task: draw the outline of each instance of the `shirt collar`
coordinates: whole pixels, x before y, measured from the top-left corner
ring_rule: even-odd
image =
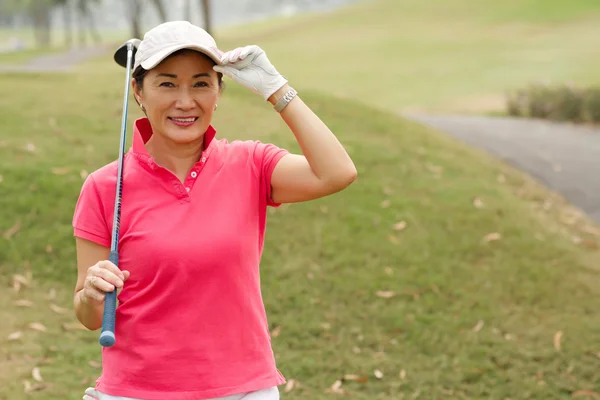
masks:
[[[149,158],[150,156],[146,149],[145,144],[153,134],[151,125],[147,117],[143,117],[136,120],[134,124],[132,148],[132,152]],[[216,135],[216,131],[212,125],[209,126],[204,135],[204,148],[206,152],[212,143]]]

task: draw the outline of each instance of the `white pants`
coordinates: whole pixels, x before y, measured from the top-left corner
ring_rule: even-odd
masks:
[[[257,391],[244,393],[223,397],[211,399],[204,399],[207,400],[278,400],[280,399],[278,387],[269,388]],[[82,400],[144,400],[142,399],[137,399],[117,396],[113,396],[99,392],[93,388],[87,388]]]

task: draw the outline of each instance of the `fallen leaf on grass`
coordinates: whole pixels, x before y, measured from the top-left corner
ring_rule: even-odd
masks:
[[[5,231],[3,235],[4,239],[8,240],[13,236],[20,231],[21,227],[21,225],[20,221],[17,221],[13,226],[6,231]]]
[[[443,167],[431,164],[427,164],[426,167],[428,170],[434,174],[438,175],[442,173],[443,173],[444,170]]]
[[[375,371],[374,369],[374,375],[377,379],[381,379],[383,378],[383,374],[380,370],[376,369]]]
[[[327,388],[326,392],[341,394],[343,394],[346,392],[341,388],[342,384],[342,381],[340,380],[336,380],[332,386],[328,389]]]
[[[393,297],[396,296],[396,292],[392,291],[377,291],[376,294],[379,297],[388,299]]]
[[[82,179],[86,179],[88,175],[88,172],[85,170],[81,170],[80,172],[80,176]]]
[[[580,230],[585,233],[600,237],[600,229],[590,226],[586,226],[580,229]]]
[[[15,305],[19,307],[31,307],[33,306],[33,302],[30,302],[32,301],[21,299],[23,300],[19,300],[15,301]]]
[[[25,380],[24,382],[23,380],[24,388],[24,392],[26,393],[30,393],[34,391],[37,391],[45,389],[47,385],[43,383],[40,383],[33,385],[29,381]]]
[[[388,239],[392,244],[397,245],[399,242],[398,238],[395,236],[390,234],[389,236],[388,234]]]
[[[579,396],[591,397],[594,399],[600,399],[600,394],[596,392],[594,392],[590,390],[579,390],[572,393],[572,397],[581,397]]]
[[[277,326],[276,329],[275,327],[271,333],[271,337],[275,338],[279,336],[281,332],[281,326]]]
[[[354,381],[362,383],[364,383],[368,381],[368,377],[366,376],[362,376],[354,374],[346,374],[345,376],[344,374],[342,381]]]
[[[400,372],[399,376],[402,380],[406,379],[407,374],[405,370],[403,368]]]
[[[67,331],[84,330],[84,331],[88,329],[83,325],[80,323],[63,323],[62,326],[63,329]]]
[[[70,311],[66,308],[60,307],[54,304],[50,304],[49,307],[51,310],[58,314],[64,314],[68,312]]]
[[[42,332],[47,332],[47,328],[42,324],[37,322],[33,322],[35,323],[31,323],[28,325],[31,329]]]
[[[563,334],[563,332],[562,331],[558,331],[554,336],[553,344],[554,342],[554,348],[557,350],[555,351],[560,351],[561,349],[561,341]]]
[[[22,336],[22,332],[20,331],[18,331],[13,333],[8,336],[8,340],[13,341],[20,339]]]
[[[590,240],[584,240],[583,243],[584,246],[591,249],[598,249],[598,247],[599,247],[597,242]]]
[[[389,208],[391,205],[391,201],[389,200],[385,200],[381,202],[380,205],[383,208]]]
[[[56,175],[64,175],[70,172],[72,168],[68,167],[56,167],[51,169],[51,172]]]
[[[25,276],[17,274],[13,276],[13,281],[12,285],[14,290],[17,292],[19,292],[22,286],[28,286],[29,282]]]
[[[473,205],[478,209],[483,209],[485,206],[483,202],[480,198],[476,197],[473,200]]]
[[[486,243],[488,243],[493,241],[497,241],[501,239],[502,237],[500,233],[495,232],[493,233],[488,234],[483,238],[483,242]]]
[[[401,231],[405,229],[407,225],[408,224],[404,221],[401,221],[393,225],[393,229],[396,231]]]
[[[32,377],[38,382],[43,382],[43,379],[41,375],[40,369],[39,367],[35,367],[32,371]]]
[[[393,194],[393,193],[392,189],[388,187],[384,187],[382,190],[385,195],[389,196]]]
[[[36,147],[35,144],[31,143],[29,143],[25,145],[25,150],[29,151],[30,152],[34,152],[36,151]]]
[[[53,250],[52,246],[48,244],[46,247],[46,249],[45,249],[48,254],[52,253],[53,251]]]
[[[480,332],[484,325],[484,321],[480,320],[475,326],[473,329],[473,332]]]
[[[389,267],[386,267],[384,270],[384,271],[387,275],[392,276],[393,274],[393,269]]]

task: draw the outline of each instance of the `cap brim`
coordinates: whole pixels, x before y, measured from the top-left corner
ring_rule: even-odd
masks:
[[[140,64],[144,69],[149,70],[155,67],[166,58],[170,55],[179,50],[186,49],[194,50],[202,53],[206,55],[214,61],[217,65],[221,65],[220,55],[221,57],[220,50],[216,49],[208,48],[194,44],[182,44],[170,47],[169,47],[162,50],[156,54],[146,60],[142,61]]]

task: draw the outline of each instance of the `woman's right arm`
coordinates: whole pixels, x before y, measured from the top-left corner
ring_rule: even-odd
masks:
[[[78,274],[74,297],[74,308],[77,319],[86,327],[91,330],[96,330],[101,328],[103,315],[104,301],[106,293],[122,287],[129,275],[129,271],[121,271],[112,263],[108,261],[110,249],[93,242],[76,237],[77,266]]]

